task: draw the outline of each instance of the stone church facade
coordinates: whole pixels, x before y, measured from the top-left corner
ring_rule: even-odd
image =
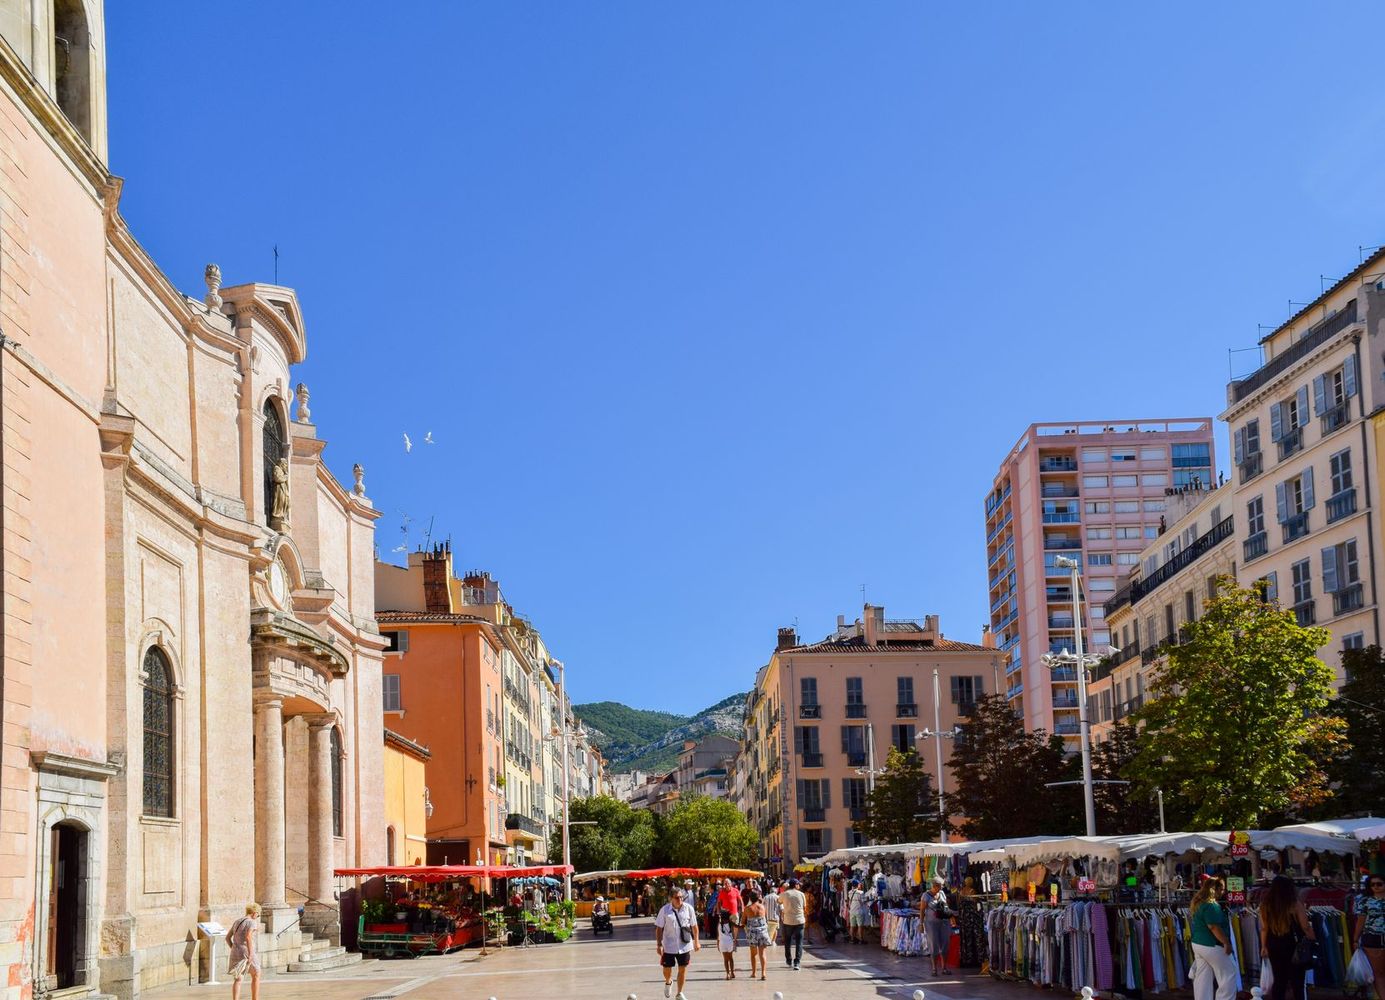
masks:
[[[263,905],[265,965],[282,967],[297,958],[303,933],[339,934],[332,868],[378,863],[384,852],[381,672],[382,641],[374,624],[374,511],[357,468],[354,485],[345,487],[328,471],[305,387],[295,388],[291,372],[308,350],[303,317],[293,290],[263,283],[222,286],[218,269],[208,265],[206,293],[192,298],[175,289],[132,236],[118,210],[121,182],[105,167],[105,52],[101,0],[0,0],[0,599],[0,956],[5,1000],[58,993],[132,995],[199,973],[198,921],[230,922],[252,900]]]

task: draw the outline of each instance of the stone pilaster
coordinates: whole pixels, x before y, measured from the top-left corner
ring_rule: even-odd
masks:
[[[303,919],[304,927],[319,937],[329,937],[335,942],[340,938],[339,911],[334,898],[334,849],[331,732],[338,719],[331,712],[303,716],[308,725],[309,771],[308,836],[308,896]]]
[[[292,918],[285,896],[285,860],[284,845],[285,829],[283,703],[278,695],[256,692],[254,708],[255,732],[255,803],[256,899],[262,907],[262,918],[268,931],[274,932],[286,927]]]

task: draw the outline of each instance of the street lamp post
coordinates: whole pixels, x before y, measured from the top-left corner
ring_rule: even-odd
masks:
[[[569,786],[569,731],[567,721],[567,706],[565,694],[565,668],[561,659],[558,663],[559,682],[558,687],[558,695],[560,722],[559,736],[562,742],[561,764],[562,770],[562,862],[565,868],[564,875],[564,902],[572,902],[572,883],[570,867],[569,814],[570,805]]]
[[[960,728],[956,727],[950,731],[942,732],[940,722],[940,682],[938,668],[933,669],[933,685],[935,722],[933,729],[925,729],[914,738],[919,739],[934,739],[937,771],[937,787],[938,815],[940,823],[940,842],[947,843],[947,819],[945,811],[943,778],[942,739],[955,739],[960,732]]]
[[[1086,834],[1094,837],[1096,833],[1094,800],[1091,761],[1090,731],[1086,687],[1087,670],[1089,663],[1095,662],[1100,658],[1084,654],[1081,608],[1079,562],[1059,555],[1055,560],[1055,567],[1070,569],[1071,578],[1075,642],[1075,653],[1070,653],[1065,649],[1059,654],[1046,654],[1041,658],[1048,667],[1072,665],[1075,669],[1078,688],[1079,735],[1081,752]]]

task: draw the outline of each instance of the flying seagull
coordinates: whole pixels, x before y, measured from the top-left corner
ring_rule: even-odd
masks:
[[[435,443],[433,439],[430,430],[425,434],[424,443],[430,445]]]
[[[407,453],[411,452],[412,446],[412,442],[408,434],[404,432],[403,436],[405,449]]]

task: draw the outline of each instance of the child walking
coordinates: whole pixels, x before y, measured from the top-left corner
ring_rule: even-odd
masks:
[[[737,928],[732,922],[729,914],[723,911],[719,917],[718,934],[718,949],[722,954],[727,981],[736,978],[735,965],[735,959]]]

